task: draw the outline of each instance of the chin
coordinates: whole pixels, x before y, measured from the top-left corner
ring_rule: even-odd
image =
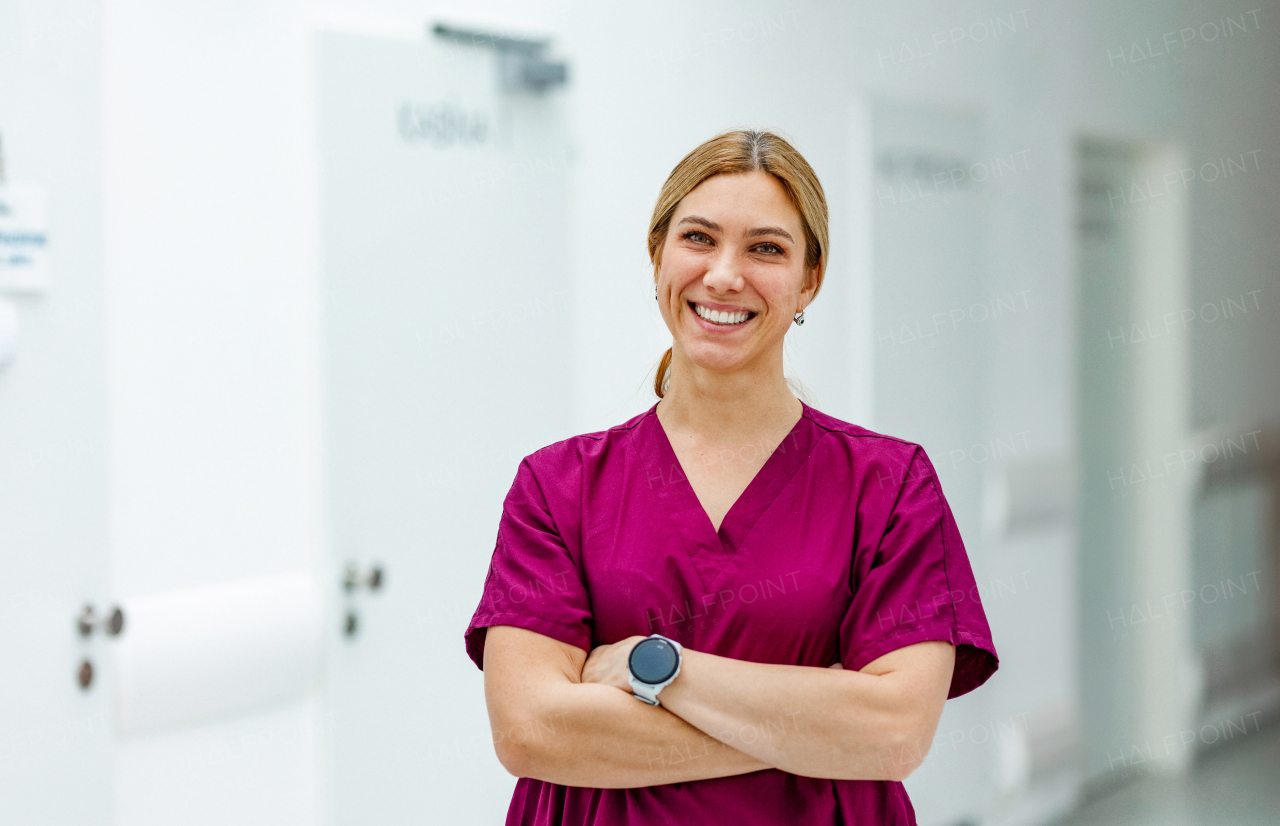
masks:
[[[742,352],[726,353],[722,351],[697,353],[696,349],[692,352],[686,350],[689,360],[695,365],[701,369],[716,373],[731,373],[746,366],[747,362]]]

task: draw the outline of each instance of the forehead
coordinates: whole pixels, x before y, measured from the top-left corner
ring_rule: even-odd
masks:
[[[796,229],[800,228],[801,218],[781,182],[771,174],[758,170],[745,173],[724,173],[715,175],[705,180],[687,194],[677,207],[673,217],[676,222],[685,215],[693,214],[712,219],[723,225],[730,223],[755,224],[766,220]]]

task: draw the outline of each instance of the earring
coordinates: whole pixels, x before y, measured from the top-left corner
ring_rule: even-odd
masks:
[[[656,302],[658,299],[658,286],[656,282],[654,284],[654,298]]]
[[[802,310],[796,314],[793,319],[794,323],[798,326],[804,324],[804,310]]]

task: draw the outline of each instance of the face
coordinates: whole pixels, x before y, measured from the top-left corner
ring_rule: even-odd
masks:
[[[706,180],[684,197],[674,212],[662,250],[661,263],[657,276],[659,306],[675,343],[696,365],[719,373],[756,367],[764,360],[781,357],[782,342],[796,312],[806,307],[813,294],[817,270],[805,270],[805,241],[802,221],[781,183],[769,173],[758,171],[740,174],[719,174]]]

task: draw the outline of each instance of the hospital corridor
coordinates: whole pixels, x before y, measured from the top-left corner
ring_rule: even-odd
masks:
[[[1259,0],[662,1],[641,5],[550,0],[0,0],[0,677],[0,826],[398,826],[412,824],[882,823],[900,826],[1278,826],[1280,812],[1280,5]]]

